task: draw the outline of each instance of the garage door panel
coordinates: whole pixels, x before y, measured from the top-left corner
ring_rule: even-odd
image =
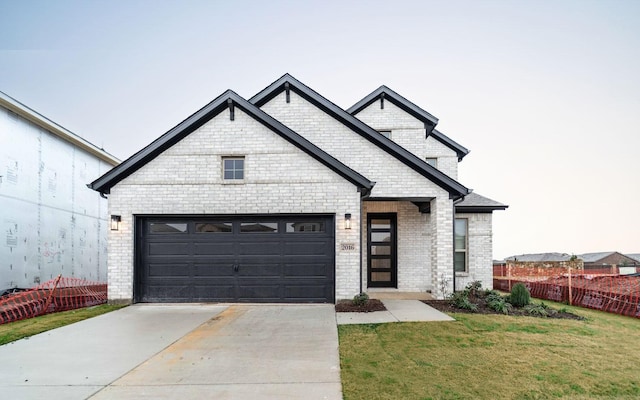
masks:
[[[188,264],[169,264],[165,263],[159,264],[153,263],[149,263],[148,268],[148,277],[174,277],[189,276],[190,272]]]
[[[160,285],[148,285],[145,295],[146,301],[151,301],[155,302],[160,301],[170,301],[181,302],[191,298],[192,296],[192,289],[188,284],[180,285],[175,283]]]
[[[328,264],[314,263],[316,264],[302,263],[298,263],[294,264],[284,264],[284,278],[296,278],[305,277],[311,279],[316,279],[318,278],[326,280],[328,276],[332,275]]]
[[[233,256],[235,252],[233,242],[195,242],[193,255],[208,255],[229,256]]]
[[[160,243],[149,243],[148,248],[148,256],[161,255],[189,255],[189,243],[162,242]]]
[[[234,273],[234,266],[233,261],[230,261],[226,263],[219,263],[213,264],[209,263],[205,264],[195,264],[193,273],[195,277],[224,278],[233,277]]]
[[[281,299],[280,286],[278,283],[270,284],[261,283],[252,285],[248,284],[240,285],[238,288],[238,299],[241,301],[269,300],[275,302]]]
[[[243,263],[238,263],[238,269],[237,274],[240,280],[244,277],[260,277],[265,278],[280,277],[282,269],[280,264],[266,264],[262,263],[251,265],[253,264]]]
[[[301,300],[305,299],[309,301],[317,301],[320,299],[326,298],[327,294],[325,285],[286,285],[284,289],[284,297],[292,301],[295,300]]]
[[[280,245],[280,241],[265,241],[259,242],[242,242],[238,244],[238,250],[239,254],[246,255],[279,255],[281,251]]]
[[[322,241],[288,242],[284,243],[284,255],[323,255],[327,253],[327,240]]]
[[[334,302],[335,255],[334,220],[332,216],[267,216],[237,216],[167,217],[139,218],[137,223],[139,258],[136,267],[136,301],[171,302],[215,301],[232,302]],[[155,230],[149,229],[152,223]]]
[[[194,299],[201,301],[234,301],[236,297],[235,286],[234,282],[229,284],[219,284],[197,285],[193,287],[193,293]]]

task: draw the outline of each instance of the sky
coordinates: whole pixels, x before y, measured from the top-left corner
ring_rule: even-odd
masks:
[[[88,0],[0,0],[0,90],[82,137],[124,160],[229,88],[248,99],[287,72],[343,108],[348,108],[383,83],[440,119],[437,129],[472,151],[459,165],[459,181],[480,194],[509,205],[508,210],[494,212],[494,259],[520,254],[557,251],[572,254],[601,251],[640,252],[640,0],[515,1],[363,1],[341,0],[304,1]]]

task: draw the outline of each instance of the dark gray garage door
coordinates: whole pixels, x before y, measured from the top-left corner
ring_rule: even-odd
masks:
[[[135,298],[140,302],[334,302],[334,254],[335,248],[333,216],[260,216],[193,218],[168,217],[164,218],[137,218],[137,252]]]

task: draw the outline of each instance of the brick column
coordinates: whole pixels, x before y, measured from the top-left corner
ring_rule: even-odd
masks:
[[[453,292],[453,201],[447,198],[435,198],[431,203],[431,210],[432,244],[431,255],[433,292],[438,299],[442,299]]]

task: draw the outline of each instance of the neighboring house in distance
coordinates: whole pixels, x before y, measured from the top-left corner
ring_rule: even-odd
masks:
[[[0,91],[0,222],[1,226],[0,251],[0,291],[16,288],[28,288],[56,277],[59,273],[66,277],[76,277],[96,281],[106,281],[107,273],[106,269],[107,201],[85,185],[119,163],[116,158]]]
[[[565,253],[551,252],[548,253],[536,253],[516,255],[505,258],[505,261],[534,262],[556,262],[569,261],[573,256]]]
[[[457,180],[457,164],[469,151],[435,129],[438,119],[383,85],[348,110],[340,108],[287,73],[248,101],[229,90],[131,157],[92,183],[91,188],[109,196],[109,214],[121,223],[117,231],[109,231],[109,298],[111,302],[188,302],[192,301],[275,302],[330,302],[350,298],[361,291],[430,292],[439,297],[474,280],[482,280],[484,286],[492,287],[492,211],[507,209],[505,205],[473,193]]]
[[[582,259],[584,262],[585,269],[591,269],[604,268],[612,266],[623,267],[635,267],[640,265],[640,262],[626,255],[613,251],[607,252],[586,253],[577,256]]]

